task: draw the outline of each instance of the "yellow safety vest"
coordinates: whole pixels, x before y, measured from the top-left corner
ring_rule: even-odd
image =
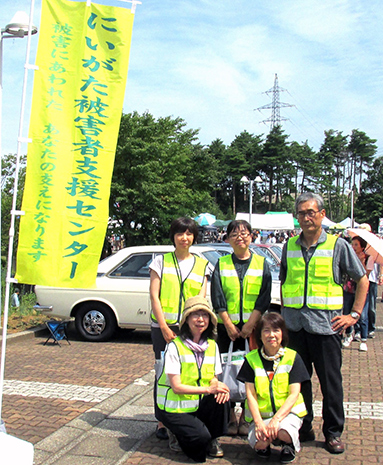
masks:
[[[183,311],[185,302],[188,298],[198,295],[201,290],[205,278],[208,261],[195,255],[194,258],[194,264],[192,269],[186,279],[182,282],[181,275],[177,259],[174,252],[164,254],[163,259],[163,266],[161,279],[160,298],[161,305],[167,324],[174,324],[179,323],[181,315]],[[151,319],[155,322],[157,321],[152,311]]]
[[[227,311],[233,324],[237,324],[242,320],[246,324],[254,308],[255,303],[259,295],[263,280],[264,257],[252,253],[252,258],[244,278],[242,288],[242,309],[241,306],[241,288],[240,281],[233,262],[232,255],[228,255],[220,257],[219,264],[220,277],[227,304]],[[218,314],[218,322],[222,323],[222,320]]]
[[[246,359],[254,371],[254,383],[257,396],[258,407],[262,418],[266,419],[274,416],[284,403],[289,395],[289,374],[293,366],[295,359],[297,353],[293,349],[285,348],[285,354],[281,359],[271,381],[264,367],[258,350],[255,350],[246,355]],[[299,393],[298,399],[290,411],[300,417],[304,417],[307,413],[302,394]],[[245,408],[245,417],[248,422],[253,421],[246,399]]]
[[[211,380],[215,375],[215,364],[217,347],[214,340],[208,338],[208,348],[206,349],[201,367],[199,369],[194,352],[186,346],[180,337],[176,337],[170,344],[174,343],[177,347],[179,358],[181,365],[181,383],[190,386],[209,386]],[[177,413],[183,413],[198,411],[200,401],[204,395],[200,394],[175,394],[171,387],[170,382],[163,369],[159,378],[157,388],[157,404],[160,409],[168,412]]]
[[[286,280],[282,286],[283,306],[301,309],[306,302],[307,307],[312,309],[335,310],[340,310],[343,306],[343,287],[335,282],[333,274],[333,255],[337,237],[328,234],[326,241],[318,244],[312,257],[307,265],[304,259],[301,248],[297,243],[298,236],[288,240],[287,249],[287,271]]]

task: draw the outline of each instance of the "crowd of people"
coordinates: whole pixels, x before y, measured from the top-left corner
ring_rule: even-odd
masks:
[[[361,343],[366,344],[367,336],[373,337],[376,325],[370,300],[375,295],[380,274],[380,269],[363,255],[366,246],[356,237],[352,245],[335,235],[327,234],[321,225],[325,215],[323,199],[315,193],[305,193],[296,199],[296,214],[302,232],[298,235],[289,234],[284,239],[280,270],[281,290],[281,313],[270,312],[271,288],[271,274],[266,259],[251,252],[249,245],[259,237],[246,220],[234,220],[228,225],[226,235],[234,253],[220,257],[213,271],[208,262],[190,253],[190,248],[198,236],[198,227],[191,218],[177,218],[171,225],[170,236],[176,250],[155,258],[150,266],[150,295],[152,307],[152,337],[156,371],[154,394],[157,438],[169,440],[170,450],[181,451],[196,462],[205,462],[207,457],[222,457],[224,453],[218,438],[224,435],[239,435],[247,437],[249,445],[259,458],[268,458],[274,448],[280,448],[279,455],[281,463],[291,463],[301,448],[300,443],[315,440],[311,376],[315,367],[323,396],[322,425],[326,449],[333,454],[343,453],[345,445],[341,437],[344,428],[343,391],[341,370],[343,345],[360,331]],[[230,398],[230,389],[222,380],[223,365],[220,357],[230,350],[246,352],[236,383],[244,383],[246,395],[240,405]],[[210,304],[206,297],[208,277],[211,273]]]

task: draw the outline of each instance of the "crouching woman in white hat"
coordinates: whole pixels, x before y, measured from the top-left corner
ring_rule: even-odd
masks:
[[[186,300],[184,310],[180,324],[180,335],[166,346],[163,371],[158,380],[157,389],[156,416],[171,432],[169,445],[172,450],[177,450],[177,444],[187,456],[197,462],[205,462],[207,455],[214,457],[223,457],[223,452],[216,438],[226,434],[229,415],[229,402],[230,395],[229,388],[216,378],[222,371],[219,349],[215,341],[217,321],[216,315],[212,311],[207,300],[199,295]],[[178,442],[174,443],[174,436]]]

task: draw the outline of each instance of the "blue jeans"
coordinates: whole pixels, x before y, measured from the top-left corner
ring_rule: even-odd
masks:
[[[365,304],[363,308],[361,316],[355,326],[355,332],[361,334],[361,338],[362,340],[366,340],[368,336],[368,326],[369,322],[368,318],[369,308],[369,301],[368,296],[367,296]]]
[[[369,322],[369,300],[367,296],[361,316],[357,323],[356,323],[354,328],[356,333],[361,333],[361,339],[367,339],[369,328],[368,330]],[[355,298],[355,294],[344,291],[343,296],[344,301],[343,304],[343,314],[347,315],[350,314]],[[349,327],[346,331],[346,335],[350,335],[352,333],[353,327]]]
[[[368,332],[371,332],[375,331],[376,327],[376,304],[377,298],[378,284],[374,282],[370,281],[369,285],[369,289],[367,298],[369,302],[368,317]]]

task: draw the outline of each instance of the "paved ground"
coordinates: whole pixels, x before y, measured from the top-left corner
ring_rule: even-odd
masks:
[[[43,346],[46,337],[13,338],[7,349],[3,406],[3,417],[9,434],[32,442],[35,446],[35,465],[122,465],[135,464],[140,465],[193,463],[181,453],[173,453],[168,449],[166,441],[160,441],[154,437],[155,422],[153,415],[152,385],[153,375],[151,371],[153,359],[150,337],[147,333],[121,331],[111,343],[93,344],[77,340],[73,332],[69,331],[71,346],[63,342],[61,348],[50,344]],[[359,353],[357,342],[344,351],[343,373],[347,422],[343,437],[347,444],[347,451],[340,456],[333,456],[324,450],[320,416],[321,398],[319,387],[315,379],[316,418],[314,427],[317,435],[317,441],[304,444],[301,452],[295,463],[332,465],[349,463],[353,465],[383,463],[383,370],[382,366],[383,348],[383,306],[379,298],[377,338],[368,341],[368,353]],[[258,462],[244,439],[226,437],[221,440],[226,456],[221,459],[209,459],[208,463],[243,465]],[[276,451],[268,462],[279,462]],[[383,293],[380,286],[379,297]]]

